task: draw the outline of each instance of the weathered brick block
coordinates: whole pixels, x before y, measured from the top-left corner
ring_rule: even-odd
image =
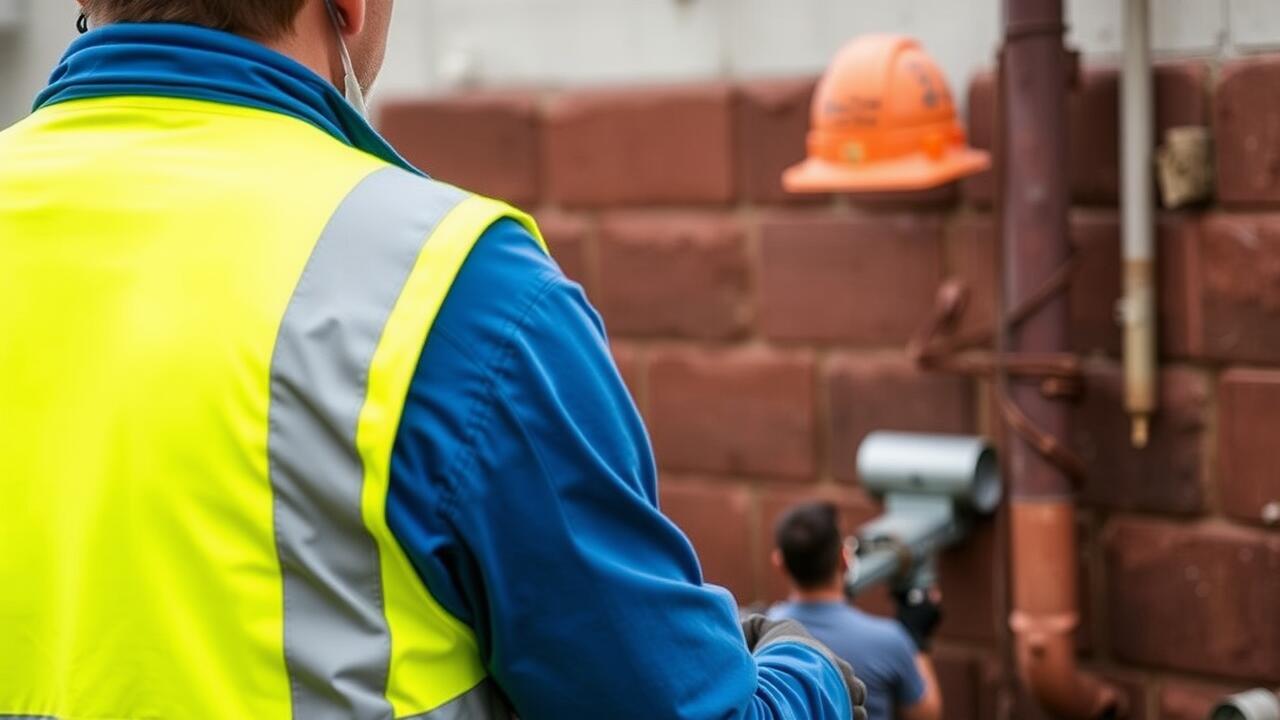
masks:
[[[972,382],[959,377],[919,371],[902,353],[851,354],[845,353],[832,358],[823,373],[828,407],[827,447],[832,475],[843,481],[856,482],[856,451],[868,433],[877,430],[958,433],[972,432],[976,421],[975,394]]]
[[[1163,720],[1205,720],[1219,700],[1233,693],[1246,689],[1245,687],[1234,687],[1174,681],[1163,684],[1159,694],[1159,710],[1158,719]]]
[[[1081,353],[1103,353],[1118,356],[1121,346],[1121,329],[1117,319],[1117,304],[1121,296],[1122,270],[1119,219],[1116,213],[1103,211],[1076,211],[1071,214],[1071,240],[1077,267],[1068,291],[1069,305],[1069,338],[1074,349]]]
[[[749,488],[739,484],[682,478],[665,477],[660,484],[660,501],[663,512],[684,531],[695,547],[707,582],[726,587],[742,605],[751,602],[756,595],[755,571],[751,548],[751,498]]]
[[[938,648],[932,654],[939,687],[944,700],[946,720],[985,720],[984,716],[979,714],[979,686],[978,667],[970,656],[962,652],[945,648]]]
[[[541,182],[540,159],[540,119],[536,95],[526,94],[477,93],[436,99],[392,101],[384,105],[379,115],[379,124],[384,135],[410,162],[439,179],[519,205],[532,205],[539,199]]]
[[[1119,145],[1119,74],[1115,68],[1087,68],[1083,74],[1080,88],[1070,97],[1070,127],[1069,136],[1071,185],[1073,197],[1080,203],[1113,205],[1119,202]],[[1209,112],[1207,94],[1208,68],[1203,62],[1192,62],[1156,66],[1154,75],[1156,110],[1156,141],[1161,144],[1167,128],[1188,125],[1207,126]]]
[[[583,286],[589,295],[595,295],[594,273],[591,268],[591,251],[589,246],[592,240],[591,226],[589,221],[581,216],[555,211],[540,212],[537,219],[541,231],[555,260],[568,277]]]
[[[1117,509],[1188,515],[1203,511],[1203,451],[1209,408],[1209,383],[1202,373],[1184,368],[1166,368],[1159,375],[1159,410],[1153,421],[1150,443],[1146,449],[1135,450],[1130,442],[1130,418],[1124,411],[1123,377],[1118,365],[1108,361],[1094,361],[1087,366],[1085,394],[1073,413],[1072,444],[1089,469],[1082,488],[1082,500],[1087,504]]]
[[[1158,340],[1164,356],[1181,359],[1202,359],[1205,353],[1204,342],[1205,336],[1203,306],[1201,296],[1203,291],[1202,224],[1198,216],[1175,213],[1170,213],[1161,217],[1158,229],[1158,290],[1159,314]]]
[[[939,638],[958,640],[990,645],[995,643],[1002,623],[1007,620],[998,614],[999,602],[996,590],[1004,585],[999,580],[1002,570],[1002,558],[997,540],[998,520],[992,519],[983,521],[964,542],[946,551],[940,556],[938,566],[939,584],[944,596],[945,616],[938,630]]]
[[[1280,424],[1280,371],[1235,369],[1228,371],[1221,379],[1219,394],[1218,451],[1218,479],[1224,509],[1231,515],[1250,522],[1261,522],[1266,517],[1273,524],[1280,523],[1280,475],[1276,463],[1277,441]]]
[[[1121,232],[1118,213],[1105,210],[1078,210],[1071,215],[1071,234],[1077,267],[1069,293],[1070,344],[1080,353],[1120,356],[1124,332],[1116,316],[1122,290]],[[1157,339],[1164,357],[1197,358],[1203,355],[1203,326],[1201,304],[1200,236],[1198,218],[1170,212],[1159,218],[1157,229]]]
[[[815,475],[815,362],[808,352],[783,353],[757,348],[718,350],[667,347],[650,352],[648,391],[649,417],[656,453],[662,468],[679,471],[757,475],[805,480]]]
[[[1209,358],[1225,361],[1263,363],[1280,362],[1280,297],[1280,215],[1243,216],[1215,215],[1205,221],[1201,254],[1203,338],[1203,351]]]
[[[1223,525],[1215,522],[1187,525],[1123,518],[1112,520],[1105,534],[1110,640],[1115,655],[1124,661],[1249,680],[1280,681],[1280,623],[1275,622],[1276,608],[1280,606],[1280,538],[1274,534]]]
[[[740,85],[735,128],[736,159],[739,175],[739,186],[743,199],[755,203],[780,203],[819,202],[830,199],[830,195],[798,195],[787,193],[782,187],[781,178],[785,169],[803,160],[806,154],[806,139],[809,131],[812,101],[816,83],[816,78],[750,81]]]
[[[990,215],[963,215],[949,225],[946,236],[948,277],[959,279],[967,286],[969,293],[968,303],[960,327],[961,332],[969,332],[982,328],[992,328],[995,322],[1000,282],[997,269],[1000,265],[1000,250],[995,219]]]
[[[777,524],[787,510],[799,503],[825,499],[836,504],[840,513],[841,531],[846,535],[852,535],[857,527],[873,518],[879,511],[875,502],[858,489],[827,486],[808,488],[800,488],[793,486],[770,485],[763,489],[761,495],[761,551],[757,559],[762,580],[762,599],[768,602],[777,602],[785,599],[788,594],[788,585],[784,574],[773,567],[770,555],[775,546],[775,532]]]
[[[1226,63],[1221,70],[1215,94],[1214,123],[1218,194],[1219,200],[1226,205],[1280,204],[1280,98],[1273,90],[1280,82],[1280,55],[1266,55]]]
[[[790,342],[805,341],[848,343],[869,346],[901,345],[929,315],[942,273],[942,218],[920,214],[834,218],[829,216],[792,213],[778,215],[764,221],[761,290],[761,321],[765,333],[772,339]]]
[[[744,227],[733,216],[720,214],[665,213],[655,214],[623,213],[608,216],[602,224],[600,252],[600,284],[596,298],[612,334],[635,336],[671,336],[721,340],[737,337],[748,330],[753,310],[750,294],[750,272]]]
[[[1115,205],[1119,198],[1119,78],[1116,68],[1090,67],[1082,72],[1079,88],[1068,97],[1068,132],[1070,188],[1075,201],[1080,203]],[[1209,70],[1203,62],[1189,61],[1158,65],[1154,71],[1157,142],[1163,142],[1164,134],[1169,127],[1209,124],[1209,106],[1206,92]],[[988,71],[975,76],[969,87],[968,113],[971,141],[975,146],[991,150],[995,144],[996,85],[994,74]],[[989,172],[965,182],[965,194],[968,201],[981,206],[989,206],[994,196],[994,172]]]
[[[725,84],[629,90],[588,90],[564,94],[555,99],[548,110],[545,135],[546,177],[549,197],[568,206],[594,206],[660,204],[723,204],[733,200],[736,173],[733,160],[733,91]]]

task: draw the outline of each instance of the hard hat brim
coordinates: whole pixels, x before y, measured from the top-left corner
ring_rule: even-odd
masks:
[[[961,146],[950,150],[940,158],[933,159],[920,152],[897,159],[855,164],[836,163],[820,158],[810,158],[786,171],[783,178],[784,189],[792,193],[828,193],[889,192],[927,190],[989,169],[991,165],[990,153]]]

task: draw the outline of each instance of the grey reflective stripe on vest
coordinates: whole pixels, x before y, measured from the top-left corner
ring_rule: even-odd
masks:
[[[299,720],[391,720],[392,710],[386,696],[391,651],[390,636],[384,612],[378,547],[362,519],[363,465],[356,448],[357,422],[365,401],[371,362],[386,323],[422,248],[442,219],[467,196],[461,192],[393,168],[370,174],[345,198],[314,248],[286,310],[273,355],[270,380],[269,455],[276,539],[284,586],[284,648],[292,695],[293,717]]]

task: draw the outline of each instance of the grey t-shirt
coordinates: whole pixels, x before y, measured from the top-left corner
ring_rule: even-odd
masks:
[[[782,603],[769,610],[770,619],[795,619],[837,655],[851,664],[857,677],[865,683],[867,690],[866,708],[870,720],[894,720],[896,708],[913,706],[923,698],[925,686],[915,662],[917,651],[906,631],[895,621],[873,616],[840,602],[818,603]]]

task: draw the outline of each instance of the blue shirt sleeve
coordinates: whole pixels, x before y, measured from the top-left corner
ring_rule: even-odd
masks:
[[[904,708],[914,706],[923,699],[926,687],[916,662],[918,650],[905,629],[894,622],[894,646],[891,653],[886,654],[893,659],[896,679],[894,700],[898,708]]]
[[[387,513],[390,526],[435,598],[476,632],[486,665],[521,717],[530,720],[588,717],[698,719],[849,718],[848,695],[836,668],[815,651],[799,644],[776,644],[754,658],[745,648],[732,598],[723,590],[703,584],[697,559],[687,539],[657,509],[656,472],[645,429],[611,358],[601,321],[583,296],[517,223],[503,220],[488,231],[462,269],[428,339],[408,397],[393,458]]]

